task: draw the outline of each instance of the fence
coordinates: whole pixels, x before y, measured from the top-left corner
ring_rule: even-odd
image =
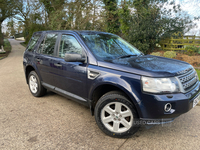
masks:
[[[161,40],[161,42],[159,43],[162,49],[165,50],[185,50],[185,47],[188,46],[200,46],[200,36],[181,36],[183,37],[175,38],[168,38]]]

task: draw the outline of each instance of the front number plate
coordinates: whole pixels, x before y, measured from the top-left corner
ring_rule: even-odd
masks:
[[[193,107],[194,107],[199,103],[200,99],[200,94],[193,102]]]

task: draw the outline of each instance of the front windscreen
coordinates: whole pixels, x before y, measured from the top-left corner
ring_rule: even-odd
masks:
[[[142,53],[141,52],[127,42],[121,38],[115,35],[107,34],[87,34],[82,36],[85,42],[89,48],[98,60],[111,60],[128,56],[138,56]]]

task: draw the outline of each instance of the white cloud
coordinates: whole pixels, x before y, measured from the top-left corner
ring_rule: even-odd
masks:
[[[174,1],[178,4],[180,4],[182,10],[188,13],[191,17],[192,18],[200,16],[200,1],[198,0],[176,0]],[[192,29],[187,33],[185,34],[196,35],[200,35],[200,20],[196,20],[192,22],[195,24],[197,24],[197,27],[196,27]]]
[[[190,16],[193,21],[194,17],[196,17],[200,16],[200,0],[174,0],[175,1],[176,6],[177,5],[179,4],[181,8],[181,10],[185,13],[180,14],[183,15],[181,16],[188,15]],[[192,29],[188,32],[187,31],[186,35],[199,35],[200,37],[200,20],[198,21],[199,20],[195,20],[192,22],[198,26]],[[172,9],[173,7],[173,6],[168,4],[167,6],[165,3],[164,7],[168,9]],[[172,0],[170,0],[169,2],[174,1]],[[173,18],[173,13],[172,16]],[[174,15],[175,17],[175,14]]]

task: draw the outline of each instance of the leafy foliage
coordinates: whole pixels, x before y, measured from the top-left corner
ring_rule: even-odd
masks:
[[[172,51],[166,51],[163,55],[164,57],[171,58],[175,58],[176,56],[176,52]]]
[[[153,0],[134,0],[133,2],[129,7],[132,6],[135,10],[131,13],[123,13],[127,17],[123,17],[120,21],[124,18],[130,18],[127,20],[123,22],[125,22],[129,24],[125,26],[127,28],[121,27],[122,33],[129,33],[124,36],[124,38],[146,54],[152,52],[156,46],[156,43],[159,43],[160,39],[166,37],[170,37],[173,33],[186,31],[190,29],[192,27],[191,25],[191,21],[187,16],[187,14],[185,17],[181,17],[177,14],[181,13],[181,10],[179,5],[176,6],[173,2],[168,4],[168,5],[172,6],[173,9],[169,9],[169,10],[164,7],[164,3],[165,4],[169,3],[165,0],[161,1]],[[126,8],[128,7],[125,7],[121,9]]]
[[[118,13],[117,0],[103,0],[103,1],[105,5],[106,13],[106,22],[107,26],[106,31],[109,32],[117,34],[119,34],[120,30],[119,32],[119,26],[120,28]]]
[[[105,31],[113,33],[119,35],[145,53],[150,53],[155,49],[156,45],[162,38],[168,37],[178,32],[183,33],[190,29],[192,27],[190,18],[181,11],[180,6],[170,1],[166,0],[133,0],[129,1],[125,0],[118,1],[118,0],[58,0],[18,0],[17,7],[19,14],[15,16],[16,19],[23,23],[24,27],[23,29],[22,27],[26,42],[28,42],[33,32],[43,30],[92,30]],[[167,4],[171,9],[164,8]]]
[[[14,22],[12,18],[7,24],[8,30],[10,31],[10,35],[13,36],[16,32],[15,28],[14,27]]]
[[[17,10],[16,8],[17,0],[0,0],[0,46],[4,44],[2,30],[1,31],[2,23],[6,18],[7,18],[11,17],[19,12]]]
[[[185,53],[189,55],[194,55],[195,53],[199,53],[200,52],[200,48],[195,46],[188,46],[185,48],[186,52]]]
[[[154,52],[152,53],[150,54],[152,55],[157,56],[161,56],[163,55],[159,52]]]

